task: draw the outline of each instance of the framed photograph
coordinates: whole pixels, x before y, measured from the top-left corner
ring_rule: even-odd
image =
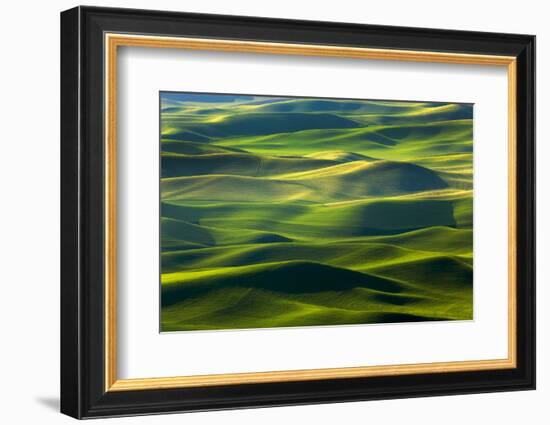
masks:
[[[535,160],[535,36],[119,9],[79,7],[61,13],[61,161],[62,165],[61,412],[80,418],[535,389]]]

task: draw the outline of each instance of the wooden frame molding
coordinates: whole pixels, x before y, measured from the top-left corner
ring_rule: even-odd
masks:
[[[361,48],[323,45],[275,43],[198,38],[186,38],[106,33],[104,37],[105,59],[105,177],[105,289],[105,392],[111,392],[226,385],[366,377],[491,370],[516,368],[517,362],[517,208],[516,169],[517,153],[517,104],[516,95],[517,76],[516,57],[510,56],[452,53],[422,51]],[[264,372],[133,379],[117,379],[117,355],[116,292],[116,210],[117,206],[116,183],[116,142],[117,50],[123,46],[241,52],[272,54],[323,56],[362,59],[389,60],[477,65],[487,65],[507,67],[508,77],[508,152],[509,170],[508,191],[509,197],[508,220],[509,237],[508,245],[508,357],[504,359],[412,364]]]

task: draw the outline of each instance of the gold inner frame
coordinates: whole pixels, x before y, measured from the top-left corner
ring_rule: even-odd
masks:
[[[105,245],[105,391],[119,391],[226,385],[382,376],[491,370],[515,368],[517,364],[516,349],[516,261],[517,257],[516,226],[516,58],[512,56],[503,56],[383,49],[297,44],[135,35],[107,33],[104,40],[105,54]],[[117,67],[117,50],[119,46],[241,52],[272,54],[316,56],[400,61],[502,66],[507,67],[508,77],[508,357],[503,359],[353,367],[296,370],[242,373],[125,379],[117,379],[116,268],[117,261],[116,250],[116,187]]]

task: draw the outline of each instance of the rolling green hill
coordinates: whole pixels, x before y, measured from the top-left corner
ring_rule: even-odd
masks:
[[[473,255],[473,142],[472,105],[446,103],[346,100],[162,92],[161,97],[161,331],[203,330],[473,319]]]
[[[327,166],[339,164],[337,160],[309,158],[305,157],[274,157],[235,152],[214,153],[201,155],[183,154],[164,151],[161,155],[162,171],[162,177],[192,176],[221,174],[247,176],[259,177],[311,170],[316,170]]]
[[[187,272],[163,275],[163,330],[168,331],[187,329],[219,329],[222,322],[225,328],[242,328],[250,326],[250,321],[254,322],[256,327],[324,325],[397,322],[459,318],[468,310],[468,301],[455,294],[448,295],[450,303],[444,310],[439,305],[437,297],[445,294],[424,291],[419,288],[385,278],[313,262],[292,261],[290,262],[264,263],[256,265],[196,272]]]

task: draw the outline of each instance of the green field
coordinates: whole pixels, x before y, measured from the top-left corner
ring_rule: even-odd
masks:
[[[161,92],[161,331],[180,331],[473,319],[472,225],[473,131],[471,104],[464,104],[218,95]]]

